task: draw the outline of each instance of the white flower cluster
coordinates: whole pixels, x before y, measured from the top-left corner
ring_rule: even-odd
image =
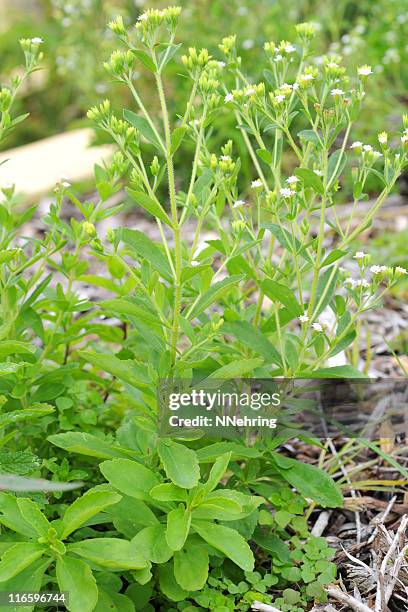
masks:
[[[321,323],[317,322],[313,322],[311,325],[312,329],[317,332],[323,332],[325,327],[325,325]],[[301,315],[297,319],[303,324],[308,323],[310,319],[309,318],[306,311]]]

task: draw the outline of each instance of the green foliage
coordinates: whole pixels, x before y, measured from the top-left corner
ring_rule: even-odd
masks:
[[[160,434],[158,389],[162,378],[200,380],[216,386],[218,379],[285,376],[332,378],[365,376],[351,364],[333,367],[329,358],[351,346],[358,334],[357,320],[406,274],[402,267],[369,266],[369,255],[357,251],[358,278],[348,278],[340,266],[353,257],[350,248],[366,229],[407,164],[407,119],[396,149],[381,138],[381,153],[357,141],[350,148],[349,137],[362,106],[371,69],[365,65],[347,75],[340,58],[324,57],[318,70],[311,51],[315,27],[300,23],[295,43],[265,43],[264,82],[255,82],[257,74],[246,74],[233,36],[221,40],[218,55],[192,48],[180,60],[176,32],[180,9],[173,8],[147,11],[130,33],[120,17],[109,25],[122,44],[105,66],[111,77],[128,88],[133,108],[115,113],[108,99],[87,114],[118,146],[111,162],[94,168],[97,200],[81,201],[69,183],[58,184],[47,215],[43,239],[27,237],[23,231],[35,208],[19,213],[13,187],[3,187],[0,208],[0,429],[0,483],[10,489],[0,493],[1,553],[0,590],[56,588],[69,591],[71,612],[121,610],[248,610],[256,599],[294,612],[325,600],[325,585],[336,579],[333,553],[324,539],[311,536],[307,519],[315,506],[335,508],[343,504],[340,488],[324,470],[289,457],[277,447],[291,435],[232,441],[204,439],[198,430],[173,439]],[[124,186],[135,205],[154,219],[160,239],[156,241],[138,229],[115,226],[102,237],[99,225],[122,210],[109,201]],[[339,187],[351,180],[356,208],[363,199],[371,176],[381,179],[383,189],[357,226],[338,221]],[[163,76],[171,66],[180,71],[189,87],[188,102],[171,115]],[[141,69],[155,82],[160,113],[153,113],[134,83]],[[3,96],[0,137],[21,120],[12,111],[17,82]],[[234,139],[215,149],[211,135],[220,117],[235,117]],[[24,40],[27,75],[40,59],[38,40]],[[243,142],[250,165],[251,183],[234,152]],[[293,174],[287,177],[284,155],[297,159]],[[85,284],[97,291],[96,301],[80,294]],[[174,171],[188,157],[187,179]],[[333,321],[328,325],[320,318],[324,312]]]

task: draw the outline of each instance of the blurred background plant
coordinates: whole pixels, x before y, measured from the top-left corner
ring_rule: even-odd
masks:
[[[315,44],[317,50],[343,55],[351,68],[366,63],[371,65],[376,76],[370,85],[378,95],[366,95],[372,101],[358,127],[364,133],[365,124],[379,131],[393,127],[395,117],[401,114],[407,102],[407,76],[404,70],[408,56],[408,8],[405,0],[361,0],[331,0],[324,2],[316,0],[234,0],[227,3],[220,0],[185,0],[181,3],[185,20],[178,37],[181,42],[195,41],[195,47],[206,46],[210,52],[217,53],[217,46],[222,37],[239,31],[238,50],[250,73],[262,79],[262,74],[257,74],[259,51],[266,40],[293,40],[295,24],[306,20],[316,22],[318,33]],[[24,104],[31,114],[31,121],[16,133],[6,146],[22,144],[62,131],[84,121],[84,112],[94,101],[97,94],[114,95],[123,106],[127,91],[109,87],[103,77],[100,58],[105,57],[114,45],[111,32],[105,26],[113,15],[122,14],[126,24],[136,22],[138,15],[147,8],[161,8],[167,4],[165,0],[52,0],[20,0],[16,3],[9,0],[2,0],[0,7],[1,25],[0,49],[3,71],[16,64],[15,37],[40,36],[44,38],[47,61],[46,70],[32,78],[25,89]],[[235,122],[222,120],[219,125],[221,142],[228,139]],[[148,79],[141,77],[140,87],[148,92],[151,88]],[[180,98],[186,94],[187,88],[182,86],[175,93]],[[174,74],[168,73],[168,83],[174,82]],[[174,97],[175,108],[179,101]]]

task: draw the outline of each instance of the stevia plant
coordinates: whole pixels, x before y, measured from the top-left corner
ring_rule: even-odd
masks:
[[[391,136],[380,134],[378,148],[349,139],[362,102],[365,80],[372,77],[369,65],[348,79],[339,57],[327,58],[319,72],[311,63],[312,25],[298,26],[299,41],[266,44],[265,84],[251,83],[236,52],[234,36],[222,40],[219,59],[193,47],[180,59],[192,93],[175,126],[170,120],[165,69],[180,53],[175,37],[179,8],[144,12],[131,33],[119,18],[110,25],[126,48],[115,52],[106,66],[110,76],[128,88],[136,104],[119,117],[107,100],[88,114],[119,146],[110,164],[94,168],[98,199],[82,202],[68,183],[60,183],[45,221],[47,230],[42,240],[25,236],[13,190],[4,190],[1,212],[7,224],[2,228],[1,315],[1,421],[6,457],[0,453],[0,464],[36,477],[41,470],[56,480],[82,479],[94,486],[82,495],[7,493],[0,494],[1,551],[0,580],[1,590],[54,589],[69,591],[71,611],[180,609],[249,609],[255,599],[295,612],[315,601],[325,601],[324,586],[335,578],[332,553],[323,539],[310,536],[307,520],[315,506],[341,507],[342,494],[327,472],[278,452],[291,433],[252,442],[202,440],[193,432],[186,441],[160,437],[157,426],[157,388],[160,378],[224,379],[242,376],[360,377],[355,366],[330,367],[329,359],[358,341],[357,319],[380,303],[383,294],[406,270],[387,267],[350,248],[367,228],[406,164],[406,130],[400,137],[397,152],[389,144]],[[109,203],[124,182],[128,196],[153,218],[162,241],[156,242],[139,230],[128,228],[110,229],[107,236],[98,236],[98,223],[121,210]],[[236,116],[236,138],[243,140],[253,164],[253,181],[243,193],[239,191],[240,163],[231,140],[215,153],[212,149],[211,123],[224,112]],[[134,75],[143,66],[156,82],[161,116],[152,116],[134,84]],[[354,218],[343,221],[337,193],[348,174],[354,185]],[[383,180],[383,190],[361,218],[358,212],[371,173]],[[174,171],[176,157],[193,149],[190,180],[183,186]],[[105,292],[97,304],[79,295],[85,283]],[[284,155],[294,167],[289,177],[282,171]],[[31,449],[27,456],[17,455],[23,444]]]

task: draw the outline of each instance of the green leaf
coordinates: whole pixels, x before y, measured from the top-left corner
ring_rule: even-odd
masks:
[[[347,255],[347,251],[345,251],[338,249],[333,249],[335,250],[331,251],[323,261],[321,265],[321,269],[322,268],[331,264]]]
[[[314,466],[273,452],[272,457],[277,468],[282,477],[294,487],[305,497],[313,500],[323,507],[329,507],[334,508],[343,506],[343,498],[341,493],[333,480],[325,471]]]
[[[117,235],[119,239],[130,247],[141,258],[149,262],[155,270],[157,270],[165,280],[172,280],[172,275],[171,270],[166,256],[156,243],[155,243],[144,233],[140,231],[126,228],[119,228],[117,231]]]
[[[171,483],[164,483],[156,486],[151,489],[150,494],[151,497],[159,501],[181,501],[186,502],[188,499],[188,494],[186,490]]]
[[[30,523],[25,520],[22,515],[15,496],[4,492],[0,492],[0,523],[5,526],[23,536],[31,538],[35,537],[37,533]]]
[[[38,506],[33,500],[26,498],[20,498],[16,500],[23,519],[32,526],[38,534],[40,536],[46,535],[50,526],[50,524],[48,520],[41,511]]]
[[[208,577],[208,573],[209,559],[208,554],[204,547],[187,541],[182,550],[174,553],[174,575],[176,580],[180,587],[187,591],[195,591],[200,590],[204,587]]]
[[[320,195],[324,195],[324,188],[323,183],[320,177],[312,170],[305,168],[297,168],[295,171],[296,176],[301,179],[303,184],[305,188],[310,188],[314,191]]]
[[[17,475],[23,475],[34,472],[41,464],[41,460],[30,451],[16,451],[0,450],[0,473],[3,474],[7,473]]]
[[[131,198],[138,204],[153,216],[157,218],[165,223],[170,226],[173,224],[162,207],[158,201],[152,198],[143,192],[134,190],[130,188],[126,188],[126,191]]]
[[[220,300],[231,290],[238,285],[238,284],[244,277],[244,275],[233,275],[222,280],[211,286],[199,299],[189,314],[188,319],[193,319],[203,312],[212,304]]]
[[[200,477],[200,472],[199,465],[196,453],[192,450],[185,446],[168,439],[159,439],[157,446],[157,450],[167,476],[175,485],[185,489],[190,489],[197,485]]]
[[[122,570],[141,569],[146,568],[148,564],[141,551],[136,551],[134,546],[127,540],[116,538],[92,538],[75,543],[68,546],[68,550],[100,566],[115,570]]]
[[[181,46],[181,43],[178,44],[162,43],[158,45],[158,49],[164,49],[160,54],[159,67],[160,73],[168,63],[174,56],[177,52]]]
[[[45,546],[32,542],[19,542],[6,550],[1,558],[0,565],[0,582],[8,580],[14,577],[42,556],[46,550]]]
[[[64,591],[69,593],[69,602],[66,608],[73,612],[92,612],[96,605],[98,598],[98,590],[95,579],[88,564],[78,559],[66,555],[57,559],[56,568],[56,575],[60,591]]]
[[[205,168],[202,173],[197,179],[194,184],[193,190],[193,194],[194,194],[198,201],[202,201],[204,195],[209,188],[213,180],[214,176],[213,171],[208,168]]]
[[[44,405],[38,404],[38,407],[34,408],[18,410],[19,411],[11,411],[4,413],[0,415],[0,428],[3,428],[11,424],[15,424],[24,421],[33,419],[37,419],[43,416],[46,416],[54,412],[54,407],[49,405]],[[11,366],[14,364],[10,364],[0,364],[0,369],[5,369],[1,366]]]
[[[216,519],[224,521],[227,520],[234,520],[239,518],[242,511],[242,506],[234,500],[227,497],[221,497],[221,495],[206,497],[202,503],[193,509],[193,516],[194,520],[199,519],[211,520]],[[222,494],[222,489],[218,492]]]
[[[116,493],[108,491],[91,490],[78,498],[68,507],[63,516],[62,521],[62,526],[61,539],[64,539],[83,524],[90,518],[96,515],[107,507],[120,501],[122,497]]]
[[[15,340],[12,341],[8,340],[0,341],[0,356],[4,357],[15,354],[24,354],[31,355],[35,351],[35,347],[26,342],[22,342]]]
[[[183,546],[189,533],[191,521],[191,512],[181,504],[177,509],[175,509],[168,513],[167,518],[166,540],[169,547],[174,551],[179,551]]]
[[[301,377],[310,378],[346,378],[344,379],[353,378],[351,379],[360,378],[368,378],[368,376],[362,372],[350,365],[344,365],[340,366],[335,366],[327,368],[322,368],[315,370],[310,373],[305,374]]]
[[[252,325],[246,321],[232,321],[224,323],[222,329],[223,333],[230,334],[234,336],[237,340],[254,351],[265,359],[267,363],[273,363],[279,366],[282,365],[281,356],[277,350],[266,337],[265,335]]]
[[[216,549],[220,551],[242,569],[245,571],[253,571],[254,565],[254,559],[253,554],[249,546],[243,537],[236,531],[227,527],[205,521],[193,521],[193,526],[196,532],[209,544]]]
[[[172,556],[173,552],[169,547],[166,540],[166,528],[164,524],[157,524],[157,525],[144,528],[139,532],[136,535],[131,541],[132,550],[139,552],[148,560],[154,563],[159,564],[167,562]]]
[[[303,130],[299,132],[298,132],[297,136],[301,139],[309,143],[311,143],[316,145],[320,145],[319,139],[317,134],[316,134],[314,130]]]
[[[174,574],[173,563],[168,563],[168,564],[160,566],[159,571],[159,580],[160,588],[163,593],[167,597],[171,600],[176,602],[181,601],[185,599],[189,596],[189,593],[180,587],[175,578]]]
[[[91,434],[78,432],[65,432],[67,433],[56,434],[48,436],[47,440],[58,447],[70,452],[103,459],[107,459],[115,457],[126,457],[134,452],[106,442],[99,438]]]
[[[140,303],[138,304],[126,298],[117,298],[110,300],[106,300],[99,302],[100,306],[107,309],[120,317],[124,316],[128,317],[132,317],[139,321],[141,321],[153,327],[160,327],[164,324],[159,320],[157,315],[147,309],[145,304]],[[152,304],[150,308],[154,308]]]
[[[134,126],[147,141],[151,144],[161,153],[163,153],[163,148],[156,134],[149,123],[145,117],[140,116],[136,114],[132,111],[124,109],[123,113],[124,119]]]
[[[258,450],[252,447],[247,447],[236,442],[218,442],[201,448],[196,451],[197,456],[200,463],[212,463],[222,454],[231,452],[231,460],[236,461],[246,459],[252,459],[261,457],[262,453]]]
[[[98,589],[98,601],[96,606],[93,612],[135,612],[135,608],[132,600],[128,597],[122,594],[110,591],[109,593],[102,588],[100,586]]]
[[[44,554],[46,548],[40,544],[33,542],[19,542],[10,548],[8,548],[1,558],[0,565],[0,582],[7,580],[9,580],[21,572]]]
[[[117,489],[121,492],[137,499],[144,500],[149,499],[148,492],[159,483],[158,478],[154,472],[138,462],[126,459],[112,459],[114,460],[104,462],[99,466],[102,473],[109,482]]]
[[[324,273],[319,276],[316,293],[316,300],[315,302],[316,306],[314,312],[314,318],[318,317],[319,315],[326,307],[332,299],[338,278],[338,270],[335,266],[327,268]]]
[[[171,140],[171,153],[173,156],[180,146],[183,139],[187,131],[187,126],[182,126],[174,129]]]
[[[287,230],[280,226],[275,224],[269,223],[264,223],[261,227],[270,231],[274,237],[278,240],[279,244],[286,249],[291,253],[295,255],[299,254],[306,260],[310,263],[312,263],[311,259],[301,242],[297,238],[292,236]]]
[[[145,367],[132,360],[122,360],[110,354],[100,353],[94,353],[83,351],[79,351],[78,353],[81,358],[90,363],[96,367],[137,388],[148,389],[149,387],[149,381],[147,377],[147,373]]]
[[[258,156],[265,164],[270,165],[273,163],[273,158],[271,154],[268,150],[264,149],[257,149],[256,152]]]
[[[239,377],[250,372],[264,364],[264,360],[259,358],[254,358],[252,359],[248,359],[238,360],[225,365],[217,369],[208,376],[205,380],[206,381],[214,379],[224,380]]]
[[[45,559],[40,559],[31,564],[25,569],[13,577],[8,580],[1,582],[0,587],[2,592],[14,593],[17,592],[31,592],[33,593],[40,592],[42,587],[44,574],[52,560],[50,557]],[[19,605],[0,605],[0,612],[32,612],[36,606],[34,603],[33,604]]]
[[[293,291],[287,286],[270,279],[263,280],[260,285],[263,292],[274,302],[279,302],[285,306],[294,318],[299,316],[303,311]]]
[[[219,483],[226,471],[231,460],[232,452],[227,452],[217,458],[214,464],[211,469],[210,473],[206,482],[204,488],[205,493],[207,494],[214,490]]]
[[[347,161],[347,156],[345,152],[338,148],[330,157],[328,163],[328,183],[330,184],[334,182],[343,170]]]
[[[139,49],[132,49],[132,52],[147,69],[154,73],[157,71],[156,65],[155,64],[150,56],[145,52]],[[130,111],[124,111],[127,112],[132,112]]]

